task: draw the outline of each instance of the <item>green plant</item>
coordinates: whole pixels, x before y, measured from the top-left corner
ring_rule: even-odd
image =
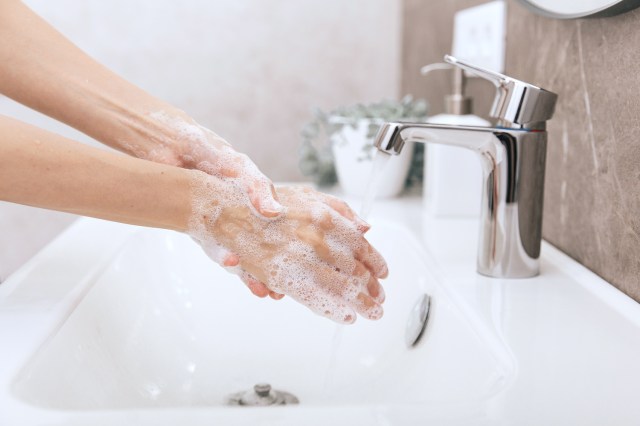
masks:
[[[358,122],[363,119],[371,120],[367,133],[368,138],[374,138],[381,124],[387,121],[406,121],[423,119],[427,112],[427,102],[421,99],[415,100],[409,94],[399,101],[384,100],[380,102],[368,104],[357,104],[350,106],[342,107],[326,112],[316,108],[312,112],[313,119],[305,125],[301,133],[302,140],[300,148],[299,168],[304,175],[312,177],[315,183],[322,186],[330,185],[336,182],[334,162],[331,146],[333,136],[341,132],[344,127],[349,126],[354,129],[358,126]],[[414,153],[414,158],[407,182],[409,185],[422,180],[422,149],[417,149]],[[373,145],[364,148],[363,155],[359,160],[371,160]]]

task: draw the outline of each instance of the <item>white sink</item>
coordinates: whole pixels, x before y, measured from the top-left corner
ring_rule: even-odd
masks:
[[[176,233],[120,225],[89,219],[81,220],[0,287],[0,424],[267,424],[280,425],[349,424],[412,425],[430,420],[438,424],[636,424],[640,414],[635,400],[640,391],[640,307],[631,300],[547,244],[543,248],[542,276],[526,280],[495,280],[475,274],[475,221],[422,221],[419,199],[402,199],[379,204],[369,238],[387,259],[391,273],[386,283],[385,317],[376,323],[360,319],[352,326],[337,326],[287,298],[277,302],[253,297],[241,282],[213,264],[189,238]],[[249,408],[224,406],[226,397],[263,381],[299,397],[298,406]],[[425,292],[432,296],[431,314],[425,335],[417,347],[410,349],[405,345],[405,327],[414,303]]]

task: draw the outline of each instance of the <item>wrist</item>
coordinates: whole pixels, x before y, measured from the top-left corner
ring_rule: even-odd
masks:
[[[188,118],[177,118],[178,114],[169,115],[163,111],[159,112],[142,112],[126,111],[118,114],[119,116],[114,120],[118,123],[114,127],[118,129],[110,139],[109,144],[122,151],[135,157],[159,163],[185,168],[189,168],[184,159],[183,153],[186,140],[174,122],[188,122]]]
[[[156,162],[188,169],[203,169],[218,161],[221,151],[231,146],[226,141],[210,130],[203,127],[182,111],[170,107],[150,112],[141,114],[134,118],[123,121],[128,121],[129,132],[133,134],[132,139],[135,143],[120,142],[121,146],[134,156]]]
[[[185,222],[185,232],[193,237],[200,239],[210,225],[217,220],[220,206],[224,204],[223,195],[225,188],[221,186],[221,182],[216,178],[209,175],[199,170],[183,170],[189,177],[189,203],[190,205],[189,214]]]

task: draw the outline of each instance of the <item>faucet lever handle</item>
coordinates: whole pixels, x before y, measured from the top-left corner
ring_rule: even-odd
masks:
[[[544,89],[493,71],[485,69],[456,58],[450,55],[444,55],[445,62],[458,67],[493,83],[497,89],[496,94],[490,115],[499,120],[499,125],[515,128],[538,129],[544,128],[544,123],[553,116],[557,95]]]

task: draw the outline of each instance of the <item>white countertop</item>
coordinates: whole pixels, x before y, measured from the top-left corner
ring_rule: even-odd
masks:
[[[640,308],[637,303],[547,243],[543,243],[540,276],[531,279],[505,280],[483,277],[474,272],[478,224],[472,219],[425,219],[419,197],[377,201],[371,219],[371,239],[396,264],[408,259],[421,263],[416,272],[392,271],[386,287],[391,323],[400,315],[393,299],[400,300],[413,273],[428,281],[421,286],[434,297],[433,313],[422,346],[413,352],[384,355],[402,365],[393,365],[398,382],[414,381],[412,389],[425,389],[425,395],[438,395],[438,388],[451,399],[440,403],[428,396],[407,395],[407,402],[388,400],[334,404],[328,402],[291,407],[250,409],[181,405],[117,408],[102,406],[75,409],[37,401],[32,383],[48,364],[54,370],[66,355],[62,337],[74,339],[80,311],[90,306],[100,307],[100,303],[87,300],[99,290],[111,295],[99,280],[109,271],[119,271],[113,260],[138,235],[147,235],[151,242],[171,233],[149,230],[90,219],[81,219],[0,286],[0,412],[0,425],[71,424],[262,424],[277,425],[364,424],[397,425],[433,424],[566,425],[639,424],[640,407],[635,403],[640,390]],[[478,349],[477,377],[456,375],[470,365],[442,365],[452,372],[440,378],[423,363],[473,359]],[[342,339],[356,339],[387,326],[359,321]],[[455,398],[455,389],[476,386],[474,380],[485,377],[484,373],[497,374],[490,386]],[[304,311],[294,311],[302,321],[325,326]],[[59,384],[62,393],[81,377],[67,377],[72,382]],[[454,322],[467,330],[460,334],[449,324]],[[133,311],[142,299],[132,299],[130,306]],[[393,375],[386,386],[394,386]]]

